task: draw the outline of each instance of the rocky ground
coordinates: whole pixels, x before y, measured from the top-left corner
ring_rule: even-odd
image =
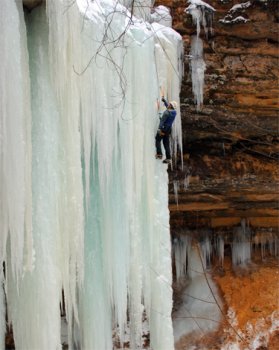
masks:
[[[213,273],[214,279],[218,286],[224,301],[225,306],[224,313],[225,317],[217,332],[196,338],[195,334],[182,338],[176,345],[176,350],[212,350],[216,349],[229,350],[277,350],[279,347],[279,278],[278,259],[270,258],[263,261],[259,259],[255,259],[253,263],[244,269],[233,269],[229,258],[225,258],[224,269],[216,269]]]

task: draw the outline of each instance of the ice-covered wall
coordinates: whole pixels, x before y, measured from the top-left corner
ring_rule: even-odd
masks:
[[[157,102],[162,90],[168,99],[179,101],[181,74],[182,41],[180,36],[171,29],[155,23],[151,24],[133,16],[120,2],[78,0],[72,3],[61,0],[48,0],[45,7],[35,8],[26,18],[27,36],[20,4],[14,0],[4,0],[1,15],[0,45],[6,48],[1,54],[0,80],[1,118],[1,180],[6,185],[1,188],[1,263],[5,261],[6,275],[5,284],[9,321],[12,322],[16,349],[61,349],[60,330],[60,304],[63,288],[68,325],[68,340],[70,349],[75,345],[83,349],[113,349],[112,333],[116,332],[121,344],[126,338],[125,333],[130,333],[130,348],[141,348],[142,336],[142,320],[146,317],[150,332],[150,342],[152,349],[173,349],[171,269],[171,252],[169,236],[168,179],[165,165],[155,159],[154,137],[159,123]],[[174,154],[181,143],[181,121],[178,107],[172,146]],[[0,344],[4,343],[4,312],[1,312]],[[0,310],[3,310],[3,291],[0,285]],[[13,25],[8,24],[8,18],[12,18]]]

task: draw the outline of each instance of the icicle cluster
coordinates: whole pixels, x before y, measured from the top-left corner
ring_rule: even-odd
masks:
[[[1,5],[0,22],[1,63],[0,67],[1,151],[0,179],[3,184],[0,194],[1,210],[0,264],[5,260],[6,278],[0,275],[0,349],[4,345],[5,321],[5,294],[1,284],[4,279],[9,320],[12,324],[16,349],[61,349],[61,335],[60,304],[63,290],[68,329],[68,349],[113,349],[112,335],[117,328],[120,344],[124,342],[126,333],[130,333],[130,348],[135,349],[142,347],[142,321],[145,317],[149,325],[151,348],[166,350],[173,349],[171,251],[169,235],[168,178],[165,166],[154,159],[154,137],[159,123],[157,105],[161,91],[170,100],[179,101],[179,92],[182,76],[183,45],[180,35],[159,23],[148,23],[152,1],[135,1],[138,7],[133,16],[124,5],[131,6],[131,1],[79,0],[71,3],[61,0],[46,0],[46,9],[40,6],[26,16],[27,36],[21,5],[17,0],[4,0]],[[182,143],[181,122],[178,104],[172,147],[175,154]]]
[[[199,111],[203,103],[204,76],[206,65],[203,59],[203,41],[199,38],[200,34],[201,24],[207,37],[208,33],[208,28],[211,34],[212,32],[213,15],[216,9],[201,0],[188,0],[189,5],[184,11],[192,16],[193,21],[196,25],[196,30],[197,34],[191,37],[191,50],[190,55],[191,59],[190,63],[192,79],[192,88],[195,102],[197,106],[197,110]]]
[[[261,251],[261,255],[262,259],[265,259],[268,255],[273,256],[278,256],[279,254],[279,237],[271,230],[267,231],[263,231],[257,232],[255,236],[253,238],[252,242],[254,245],[254,249],[260,249]]]
[[[200,31],[201,23],[207,36],[208,30],[208,28],[212,34],[212,29],[213,15],[215,11],[215,9],[211,6],[205,2],[201,0],[188,0],[187,2],[191,4],[185,9],[185,12],[191,14],[193,20],[196,25],[197,29],[197,36],[201,35],[200,34]]]
[[[185,277],[187,274],[187,260],[190,253],[191,245],[191,237],[188,235],[181,235],[175,239],[172,246],[174,259],[175,263],[176,273],[176,278],[178,281],[181,277]]]

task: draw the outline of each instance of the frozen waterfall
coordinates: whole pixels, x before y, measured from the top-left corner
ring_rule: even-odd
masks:
[[[122,346],[129,332],[130,349],[142,349],[143,318],[149,327],[151,349],[173,350],[171,249],[169,232],[168,177],[166,165],[154,159],[155,150],[154,137],[159,123],[158,114],[163,107],[158,105],[161,91],[170,100],[179,100],[183,52],[182,38],[175,31],[158,23],[148,23],[152,1],[137,1],[137,11],[128,11],[131,1],[77,0],[71,3],[63,0],[46,0],[46,7],[40,6],[24,17],[21,3],[16,0],[3,0],[1,4],[0,23],[1,62],[0,69],[0,146],[1,214],[0,263],[5,265],[5,275],[0,272],[0,349],[4,349],[5,325],[5,311],[13,328],[16,349],[62,349],[60,306],[63,290],[68,329],[69,349],[113,349],[116,341]],[[173,128],[172,149],[175,156],[182,143],[180,108]]]

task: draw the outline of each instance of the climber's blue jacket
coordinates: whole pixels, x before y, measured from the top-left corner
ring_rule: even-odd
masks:
[[[176,111],[173,109],[167,109],[163,114],[160,120],[159,129],[160,130],[165,133],[169,134],[171,132],[171,128],[176,116]],[[162,100],[163,101],[166,108],[170,105],[169,104],[163,97]]]

